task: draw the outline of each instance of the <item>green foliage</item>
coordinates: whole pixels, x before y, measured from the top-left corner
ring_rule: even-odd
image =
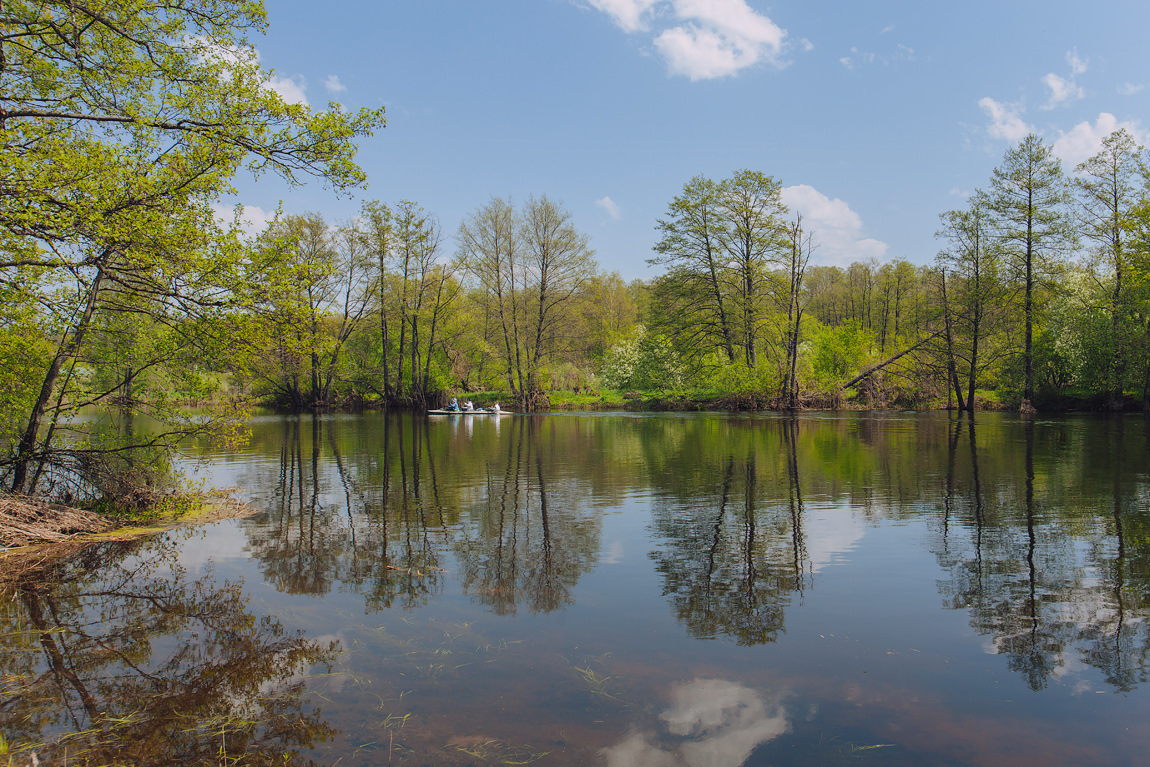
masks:
[[[818,386],[823,389],[830,389],[842,384],[874,357],[875,341],[873,334],[854,321],[848,321],[836,327],[830,327],[814,323],[809,331],[811,371]]]
[[[7,453],[14,448],[26,416],[38,393],[37,373],[46,367],[52,353],[49,342],[38,325],[37,314],[28,300],[23,286],[0,282],[0,345],[0,410],[0,451]]]
[[[609,332],[611,323],[601,323],[579,299],[586,289],[596,287],[597,267],[588,237],[575,226],[572,214],[560,203],[545,196],[531,197],[521,209],[498,197],[472,212],[458,229],[459,263],[475,287],[468,295],[479,303],[483,344],[469,344],[473,350],[494,355],[470,362],[477,367],[499,366],[506,388],[519,400],[519,408],[531,411],[542,405],[543,375],[548,366],[564,360],[566,350],[582,346],[594,355],[596,345],[578,330],[587,319]],[[599,283],[606,297],[620,289]]]
[[[779,376],[773,368],[768,367],[752,368],[743,361],[727,362],[717,355],[713,355],[701,368],[694,388],[718,395],[733,394],[757,394],[769,392],[779,385]]]
[[[1097,283],[1085,271],[1072,271],[1063,283],[1064,289],[1049,302],[1048,320],[1036,336],[1035,374],[1040,394],[1051,398],[1068,391],[1088,398],[1098,398],[1111,393],[1116,385],[1112,377],[1115,338],[1109,296],[1109,286]],[[1137,347],[1138,328],[1129,323],[1119,325],[1119,343],[1126,349]],[[1138,370],[1131,366],[1124,366],[1125,376],[1117,382],[1119,390],[1136,387]]]
[[[245,165],[255,173],[272,170],[294,184],[302,176],[320,176],[340,190],[362,183],[365,174],[354,164],[355,140],[383,124],[383,110],[313,112],[306,106],[287,103],[267,86],[269,75],[246,36],[265,30],[264,4],[247,0],[174,0],[160,4],[115,1],[13,0],[4,3],[3,65],[0,69],[0,168],[4,169],[5,194],[0,195],[0,285],[7,294],[0,308],[0,329],[27,325],[29,339],[47,339],[49,354],[12,346],[13,358],[32,366],[22,371],[35,395],[29,403],[21,386],[3,402],[2,424],[20,423],[23,432],[0,466],[10,468],[11,489],[26,491],[32,464],[84,471],[60,449],[61,427],[79,406],[116,399],[126,406],[168,416],[174,388],[202,393],[209,379],[181,372],[242,344],[240,337],[222,335],[228,315],[250,307],[275,271],[275,262],[253,256],[235,226],[225,231],[215,220],[212,204]]]
[[[701,175],[691,179],[669,205],[666,217],[656,224],[660,235],[649,263],[666,267],[668,272],[657,280],[655,294],[661,303],[647,320],[672,338],[681,351],[691,358],[701,358],[715,351],[724,352],[729,363],[739,358],[752,368],[757,367],[761,341],[762,320],[770,301],[773,280],[770,269],[788,248],[782,216],[787,212],[780,198],[781,183],[760,171],[742,170],[719,182]]]

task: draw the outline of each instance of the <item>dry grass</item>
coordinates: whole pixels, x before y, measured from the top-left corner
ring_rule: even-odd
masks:
[[[111,524],[97,513],[35,499],[7,494],[0,494],[0,546],[10,548],[67,541],[78,535],[97,533],[110,528]]]

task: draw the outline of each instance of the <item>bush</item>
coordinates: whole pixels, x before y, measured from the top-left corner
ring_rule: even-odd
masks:
[[[678,354],[665,336],[649,334],[643,326],[637,326],[632,336],[611,348],[605,356],[601,373],[604,382],[608,387],[619,390],[650,390],[679,389],[683,384],[684,367]]]
[[[817,326],[811,329],[811,354],[812,373],[820,388],[826,389],[840,385],[870,361],[874,344],[873,334],[860,326],[857,322],[852,320],[836,327]]]

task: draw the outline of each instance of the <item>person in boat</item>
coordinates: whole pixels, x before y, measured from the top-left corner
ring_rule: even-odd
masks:
[[[495,413],[499,413],[501,409],[499,403],[495,402],[493,406],[491,407],[491,411]]]
[[[471,412],[475,410],[473,403],[469,399],[463,406],[464,411]]]
[[[445,410],[454,412],[460,410],[457,398],[453,397],[451,401]]]

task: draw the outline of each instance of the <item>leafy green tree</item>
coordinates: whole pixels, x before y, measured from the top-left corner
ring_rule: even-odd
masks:
[[[903,258],[883,264],[879,269],[877,275],[876,298],[877,327],[874,328],[879,335],[880,352],[885,352],[892,341],[897,346],[903,333],[906,329],[905,314],[907,299],[912,296],[917,284],[917,277],[914,266]]]
[[[848,318],[846,307],[845,271],[840,266],[823,266],[815,265],[810,267],[805,281],[806,285],[805,291],[810,314],[821,323],[827,325],[836,325]]]
[[[782,260],[787,247],[786,229],[783,218],[787,210],[781,199],[781,182],[761,172],[743,169],[721,183],[722,214],[729,221],[724,246],[730,258],[728,265],[734,272],[736,306],[738,310],[741,343],[745,363],[753,369],[758,365],[759,334],[768,284],[768,269]]]
[[[799,386],[798,377],[798,363],[799,349],[802,342],[801,330],[803,317],[806,307],[804,299],[803,285],[811,255],[815,247],[812,233],[804,231],[801,213],[788,226],[788,254],[786,266],[787,302],[787,320],[785,332],[786,360],[783,386],[788,408],[794,410],[797,406]]]
[[[1142,201],[1134,206],[1123,223],[1129,233],[1126,252],[1129,259],[1128,297],[1131,304],[1131,313],[1140,325],[1142,334],[1142,405],[1145,412],[1150,413],[1150,201]]]
[[[540,391],[539,374],[547,358],[554,358],[571,348],[574,339],[570,331],[575,314],[575,296],[598,271],[587,236],[576,229],[570,213],[560,204],[544,196],[529,199],[522,213],[521,235],[526,257],[527,291],[534,296],[534,308],[528,317],[527,350],[527,396],[533,398]]]
[[[478,285],[478,297],[483,306],[485,334],[499,350],[508,390],[515,395],[524,390],[526,384],[522,376],[522,330],[525,313],[524,300],[516,274],[524,270],[522,249],[519,237],[519,217],[510,202],[494,197],[488,204],[477,209],[462,223],[457,235],[460,262]]]
[[[354,224],[332,229],[318,213],[285,217],[271,226],[263,239],[268,260],[281,266],[269,279],[264,308],[267,324],[266,344],[275,353],[257,361],[257,369],[278,405],[294,409],[327,408],[333,405],[339,385],[344,381],[345,345],[363,322],[374,293],[370,280],[371,263],[366,254],[361,231]]]
[[[1070,191],[1059,161],[1051,147],[1035,134],[1029,134],[1017,145],[1007,150],[1001,164],[993,170],[987,200],[1012,278],[1023,294],[1023,399],[1028,404],[1034,397],[1034,328],[1040,292],[1051,284],[1068,250],[1076,245],[1074,222],[1069,209]]]
[[[825,389],[831,389],[841,384],[852,373],[860,369],[873,357],[874,343],[873,335],[858,322],[853,320],[834,327],[817,325],[812,328],[811,336],[812,350],[812,371],[818,383]]]
[[[587,280],[576,298],[578,302],[579,327],[577,343],[584,360],[602,360],[605,352],[634,330],[638,322],[638,302],[631,286],[624,282],[617,271],[610,274],[599,274]]]
[[[1123,321],[1129,310],[1125,221],[1134,205],[1144,197],[1145,168],[1142,158],[1143,149],[1126,130],[1120,128],[1103,139],[1101,151],[1077,166],[1076,187],[1079,193],[1083,233],[1095,246],[1092,271],[1101,288],[1107,288],[1106,307],[1110,320],[1110,331],[1106,344],[1109,361],[1105,375],[1106,387],[1112,409],[1121,408],[1129,345],[1124,337],[1126,329]]]
[[[638,325],[631,336],[610,349],[605,356],[602,369],[602,375],[605,383],[612,388],[623,391],[675,389],[683,385],[684,367],[675,349],[665,336],[649,333],[644,326]]]
[[[954,358],[962,363],[966,380],[966,397],[958,392],[959,403],[972,413],[975,406],[975,392],[980,375],[1000,358],[1009,347],[997,340],[1009,315],[1009,293],[1001,278],[1001,253],[993,231],[985,197],[977,193],[965,209],[949,211],[940,215],[941,227],[934,235],[946,243],[937,256],[937,264],[949,273],[950,293],[947,312],[953,319],[955,338]]]
[[[682,193],[671,202],[665,219],[659,220],[657,227],[662,239],[653,247],[657,255],[647,261],[653,265],[666,267],[668,271],[658,280],[657,288],[690,336],[690,346],[699,355],[721,349],[729,362],[734,362],[735,356],[729,293],[726,244],[730,237],[730,222],[723,209],[723,190],[721,184],[702,176],[696,176],[685,185]]]
[[[355,140],[383,124],[383,110],[313,112],[305,106],[288,103],[271,91],[247,35],[265,29],[264,5],[247,0],[174,0],[159,5],[135,1],[5,0],[0,40],[0,157],[4,194],[0,196],[0,238],[2,282],[25,291],[13,306],[37,304],[47,308],[36,324],[55,348],[46,365],[22,372],[40,382],[13,453],[3,459],[10,489],[28,491],[31,464],[51,462],[54,448],[46,422],[73,403],[64,393],[69,372],[83,350],[95,320],[118,307],[105,299],[113,288],[154,302],[156,316],[197,329],[194,343],[203,347],[227,343],[211,320],[249,297],[242,280],[253,275],[235,232],[222,232],[210,207],[244,165],[257,173],[271,169],[293,184],[305,176],[320,176],[339,189],[359,184],[365,176],[353,161]]]

